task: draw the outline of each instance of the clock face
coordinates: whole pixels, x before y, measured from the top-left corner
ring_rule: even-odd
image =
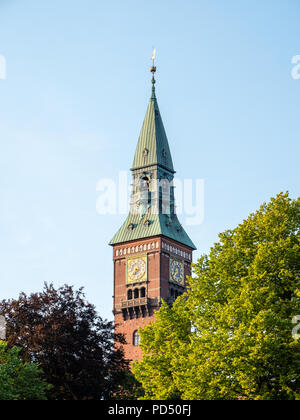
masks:
[[[184,265],[183,261],[172,258],[170,260],[170,281],[171,281],[178,284],[182,286],[184,286]]]
[[[146,257],[142,257],[140,258],[128,259],[127,264],[127,282],[135,282],[142,281],[146,280]]]

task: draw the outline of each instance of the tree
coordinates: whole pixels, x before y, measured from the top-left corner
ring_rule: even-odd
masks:
[[[143,397],[144,393],[143,389],[141,385],[136,379],[132,372],[130,371],[129,370],[120,384],[117,391],[115,392],[114,397],[115,400],[137,400]]]
[[[22,350],[22,356],[25,361],[38,363],[42,369],[45,380],[54,387],[47,394],[49,399],[64,400],[102,399],[111,398],[123,380],[127,378],[128,364],[124,359],[121,345],[124,341],[123,337],[115,334],[113,324],[103,320],[97,313],[94,306],[86,302],[82,289],[75,291],[69,286],[64,286],[57,290],[51,285],[46,285],[41,293],[36,293],[28,296],[22,292],[18,300],[1,301],[0,306],[0,313],[5,314],[7,322],[7,335],[8,347],[19,346]]]
[[[51,388],[41,378],[42,373],[37,364],[24,362],[20,356],[20,349],[14,347],[10,349],[7,349],[7,344],[0,340],[0,400],[46,400],[46,391]]]
[[[135,365],[133,371],[145,390],[145,398],[158,399],[256,399],[273,400],[300,399],[300,342],[292,337],[293,317],[300,314],[300,199],[291,200],[287,194],[281,193],[267,204],[263,204],[259,210],[238,226],[219,235],[219,242],[212,247],[209,256],[202,256],[194,267],[194,277],[189,279],[189,288],[186,294],[176,300],[171,309],[165,303],[157,315],[157,321],[140,331],[143,360]]]

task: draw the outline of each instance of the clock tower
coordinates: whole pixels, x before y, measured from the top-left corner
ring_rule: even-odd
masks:
[[[185,290],[186,276],[191,274],[192,253],[196,248],[178,220],[175,210],[173,178],[175,173],[169,146],[160,113],[155,92],[155,76],[156,68],[153,63],[151,69],[152,75],[152,93],[138,142],[132,167],[132,190],[129,215],[110,243],[113,247],[114,279],[114,311],[116,332],[124,334],[126,341],[124,348],[126,358],[130,360],[139,360],[142,354],[139,345],[139,328],[143,328],[148,323],[154,321],[154,311],[159,310],[162,299],[170,304]]]

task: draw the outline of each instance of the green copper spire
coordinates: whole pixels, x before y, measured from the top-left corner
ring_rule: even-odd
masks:
[[[155,82],[154,74],[156,70],[156,67],[152,66],[151,71],[153,75],[152,80],[152,93],[147,110],[139,138],[135,154],[132,170],[143,168],[150,166],[157,165],[170,171],[174,172],[171,154],[165,130],[163,124],[158,105],[155,92]]]
[[[109,245],[113,245],[133,241],[139,239],[161,236],[167,237],[186,245],[192,249],[197,249],[181,225],[175,212],[174,186],[170,187],[169,202],[170,206],[164,207],[163,196],[161,189],[151,182],[156,181],[160,181],[166,179],[171,183],[174,177],[174,170],[168,142],[159,110],[155,92],[155,76],[156,68],[153,61],[153,65],[150,70],[152,73],[152,93],[147,110],[138,142],[132,167],[133,177],[133,190],[131,198],[130,211],[128,217],[113,238]]]

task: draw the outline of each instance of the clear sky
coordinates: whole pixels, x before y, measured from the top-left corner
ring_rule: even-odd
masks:
[[[289,190],[292,197],[299,196],[299,131],[300,80],[291,78],[292,57],[300,54],[299,30],[300,0],[109,0],[0,0],[0,54],[6,58],[7,80],[0,80],[0,298],[17,297],[20,291],[30,292],[41,290],[44,282],[52,282],[57,286],[67,283],[85,287],[88,299],[95,304],[103,317],[112,319],[112,251],[108,243],[125,218],[121,215],[101,216],[96,213],[96,182],[102,178],[117,179],[119,172],[130,168],[151,91],[149,67],[153,47],[157,47],[157,96],[178,177],[205,179],[205,217],[202,225],[186,228],[197,248],[196,257],[208,251],[216,240],[218,232],[234,227],[267,200],[281,191]]]

